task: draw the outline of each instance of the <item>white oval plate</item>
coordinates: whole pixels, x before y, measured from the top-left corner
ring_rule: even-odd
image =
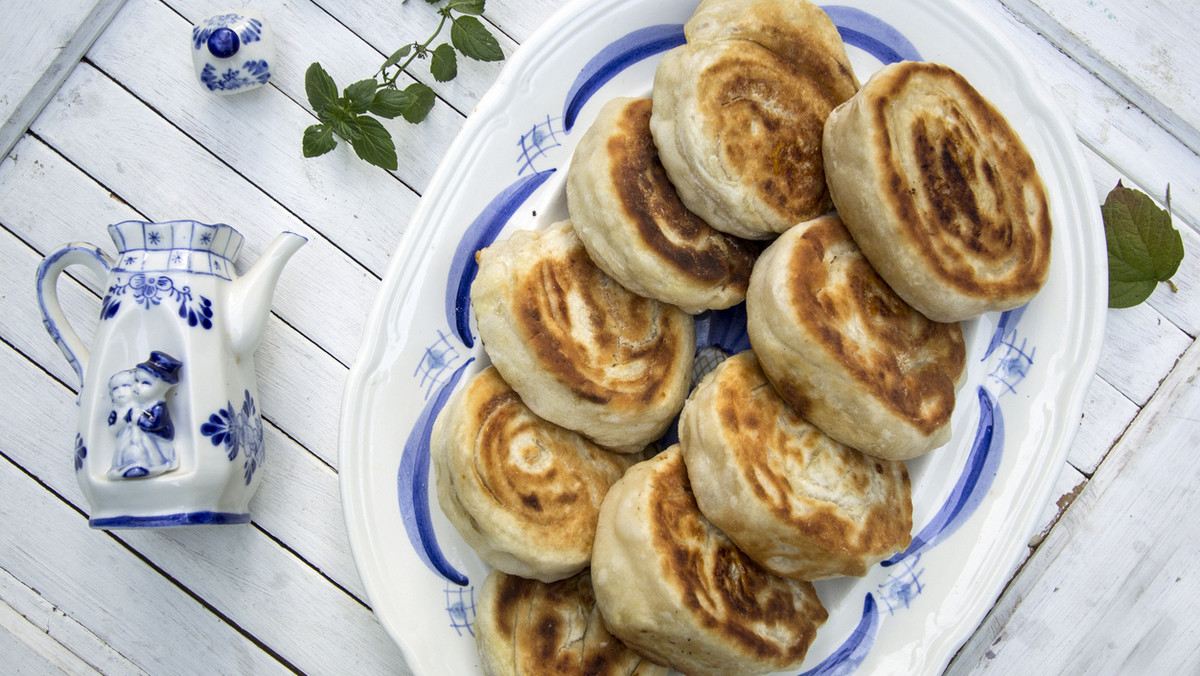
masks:
[[[603,103],[616,95],[649,96],[654,68],[663,51],[682,42],[682,28],[697,0],[579,0],[556,14],[513,55],[444,158],[401,243],[367,323],[364,339],[346,386],[340,433],[340,481],[350,544],[373,608],[417,674],[480,673],[472,631],[476,595],[488,570],[442,516],[430,480],[428,428],[453,388],[489,363],[475,336],[466,292],[474,273],[473,251],[516,229],[539,228],[566,217],[564,179],[574,145]],[[1099,354],[1105,314],[1107,262],[1098,205],[1074,133],[1040,88],[1025,59],[964,7],[934,1],[849,0],[826,8],[843,34],[857,74],[863,81],[884,62],[904,58],[943,62],[960,71],[1002,110],[1029,146],[1049,191],[1055,229],[1050,279],[1027,307],[967,323],[968,377],[953,418],[954,436],[948,445],[909,463],[914,489],[914,545],[863,578],[821,582],[817,590],[831,613],[798,674],[939,673],[987,613],[1019,563],[1065,458]],[[745,346],[737,310],[698,318],[699,345]]]

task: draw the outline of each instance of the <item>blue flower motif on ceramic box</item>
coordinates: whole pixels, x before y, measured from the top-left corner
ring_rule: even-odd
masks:
[[[251,88],[265,83],[270,79],[271,75],[268,64],[264,59],[256,61],[248,61],[240,68],[230,68],[219,74],[212,64],[207,64],[203,67],[200,77],[201,82],[213,91],[233,91]]]
[[[208,18],[193,28],[193,45],[196,50],[200,50],[206,45],[213,34],[223,28],[233,30],[237,35],[241,43],[245,44],[261,40],[263,35],[264,25],[260,19],[244,16],[233,12],[214,15]]]
[[[244,401],[239,409],[231,403],[208,417],[208,421],[202,424],[200,430],[202,435],[210,438],[214,446],[224,446],[229,460],[234,462],[240,454],[244,460],[244,478],[248,486],[256,470],[262,463],[264,456],[263,438],[264,428],[252,396],[246,390]]]
[[[227,12],[214,15],[197,23],[192,32],[192,52],[194,69],[198,80],[210,93],[229,94],[259,87],[267,83],[272,75],[271,63],[274,59],[274,46],[270,28],[260,14],[251,9],[238,12]]]

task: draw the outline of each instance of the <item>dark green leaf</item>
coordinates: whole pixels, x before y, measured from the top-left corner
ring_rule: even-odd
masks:
[[[367,116],[360,116],[357,121],[361,134],[350,142],[359,157],[372,164],[388,170],[397,170],[397,159],[394,143],[390,134],[377,119]]]
[[[476,15],[481,15],[484,11],[485,0],[452,0],[446,9],[463,14]]]
[[[319,63],[313,62],[306,71],[305,84],[307,98],[314,111],[319,114],[327,108],[337,97],[337,88],[333,79],[323,68]]]
[[[1114,282],[1110,280],[1108,307],[1116,309],[1122,309],[1136,306],[1145,301],[1153,292],[1157,286],[1158,282],[1152,281],[1126,282]]]
[[[1152,293],[1158,282],[1168,281],[1176,272],[1184,254],[1181,235],[1172,225],[1169,212],[1156,206],[1148,195],[1137,190],[1126,188],[1119,182],[1110,193],[1101,208],[1104,222],[1109,264],[1109,307],[1130,307],[1143,301]]]
[[[377,91],[368,112],[383,118],[391,119],[402,114],[405,108],[410,102],[410,97],[403,92],[392,88],[387,88]]]
[[[445,82],[454,79],[457,74],[457,59],[455,49],[449,44],[443,43],[433,50],[430,66],[431,73],[438,82]]]
[[[358,118],[353,116],[340,115],[330,123],[334,132],[340,137],[346,140],[351,141],[355,140],[361,133]]]
[[[304,132],[302,143],[302,152],[304,157],[315,157],[326,153],[334,149],[338,143],[333,136],[332,126],[328,124],[310,125]]]
[[[480,20],[472,16],[455,17],[451,29],[451,40],[455,48],[470,58],[481,61],[498,61],[504,59],[503,54],[496,39],[488,31]]]
[[[392,54],[384,63],[379,70],[383,70],[395,65],[403,58],[409,54],[413,47],[413,44],[406,44]]]
[[[345,96],[349,104],[349,110],[356,114],[360,114],[366,112],[369,108],[375,95],[378,84],[375,79],[364,79],[356,82],[348,86],[345,91]]]
[[[425,119],[435,103],[435,96],[432,89],[421,83],[413,83],[401,91],[410,99],[403,112],[404,119],[411,123],[416,124]]]

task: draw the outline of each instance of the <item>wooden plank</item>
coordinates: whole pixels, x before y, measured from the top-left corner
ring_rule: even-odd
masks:
[[[1192,342],[1191,337],[1166,320],[1150,305],[1142,304],[1132,308],[1108,311],[1102,355],[1098,367],[1098,373],[1138,406],[1144,405],[1157,389],[1162,379],[1171,371],[1179,357]]]
[[[67,241],[89,240],[113,253],[105,228],[107,224],[142,216],[38,140],[27,136],[0,166],[0,222],[25,244],[0,238],[0,257],[5,269],[23,272],[0,277],[0,287],[11,301],[5,313],[0,313],[0,333],[11,343],[73,389],[79,386],[75,375],[43,329],[34,291],[35,270],[42,256]],[[328,464],[337,467],[337,417],[323,412],[338,410],[346,367],[273,314],[268,320],[256,362],[263,415]],[[84,273],[83,280],[93,291],[80,293],[73,284],[60,284],[60,300],[72,324],[88,344],[99,309],[98,286]]]
[[[486,6],[485,16],[502,31],[518,43],[524,43],[534,31],[549,21],[552,15],[561,9],[567,3],[562,0],[528,0],[524,2],[507,2],[500,0],[492,0]]]
[[[1037,527],[1029,543],[1029,548],[1036,548],[1056,524],[1063,513],[1074,500],[1078,492],[1088,482],[1088,477],[1068,463],[1060,473],[1051,494],[1051,499],[1044,507]]]
[[[1200,175],[1200,155],[1186,146],[1143,111],[1129,104],[1128,100],[1081,65],[1073,61],[1053,43],[1016,17],[998,0],[965,0],[965,5],[969,6],[1012,42],[1013,46],[1031,62],[1042,87],[1066,115],[1084,145],[1113,165],[1122,168],[1130,178],[1127,184],[1141,189],[1152,195],[1161,194],[1167,184],[1172,184],[1173,203],[1177,213],[1191,226],[1200,226],[1200,182],[1188,181],[1186,177]]]
[[[1200,59],[1200,44],[1195,37],[1200,28],[1200,4],[1167,0],[1126,0],[1087,1],[1004,0],[1005,4],[1026,23],[1048,38],[1074,60],[1089,69],[1196,152],[1200,152],[1200,107],[1196,107],[1190,75],[1194,75]]]
[[[369,602],[350,551],[341,504],[340,491],[337,474],[289,439],[276,426],[268,425],[265,430],[266,456],[263,467],[263,481],[250,505],[253,521],[314,568],[364,604]]]
[[[5,31],[0,44],[0,157],[6,156],[53,95],[70,71],[121,7],[125,0],[51,0],[53,1],[9,3],[5,8],[5,25],[18,29]]]
[[[274,312],[347,366],[357,349],[361,328],[379,285],[377,278],[284,208],[94,68],[81,63],[32,128],[47,143],[150,220],[159,221],[188,218],[210,223],[227,222],[245,235],[241,270],[252,264],[275,236],[287,229],[309,237],[309,242],[297,253],[283,273],[273,303]]]
[[[146,673],[108,646],[98,637],[6,571],[0,569],[0,615],[6,615],[0,622],[0,633],[25,634],[22,641],[43,657],[47,668],[31,667],[27,673],[101,673],[110,676],[132,676]],[[12,650],[0,650],[0,654],[13,655]],[[30,630],[40,635],[29,635]],[[27,627],[18,626],[23,621]]]
[[[39,630],[7,604],[0,601],[0,653],[5,656],[5,668],[16,674],[58,673],[76,676],[99,673],[60,644]]]
[[[339,71],[357,68],[371,74],[379,55],[309,2],[289,3],[266,18],[279,25],[276,51],[280,69],[267,87],[231,96],[217,96],[204,91],[195,80],[185,39],[161,58],[147,59],[138,36],[147,31],[168,35],[189,33],[190,28],[186,20],[156,0],[134,0],[97,43],[90,58],[97,66],[222,161],[381,278],[419,198],[415,190],[423,190],[436,165],[426,158],[442,157],[464,118],[442,103],[418,129],[401,119],[384,123],[400,143],[400,167],[394,176],[357,158],[346,142],[328,156],[306,159],[300,154],[303,129],[317,121],[307,107],[302,60],[313,60],[312,45],[325,45],[332,60],[326,65]]]
[[[85,517],[12,463],[28,453],[54,458],[73,483],[68,452],[56,457],[46,446],[59,436],[44,430],[66,416],[46,416],[35,400],[49,382],[30,364],[5,346],[0,351],[0,387],[9,403],[0,412],[5,429],[39,429],[43,433],[8,444],[0,461],[0,491],[6,498],[0,502],[0,568],[39,594],[138,667],[152,673],[173,671],[186,664],[208,664],[213,672],[287,673],[281,664],[162,575],[145,565],[137,556],[106,533],[88,530]],[[72,402],[70,396],[60,396],[64,408]]]
[[[1102,378],[1096,376],[1089,385],[1080,425],[1068,455],[1069,463],[1085,475],[1091,476],[1140,410],[1137,405]]]
[[[212,648],[233,640],[199,636],[199,627],[228,627],[223,617],[298,670],[307,673],[394,673],[403,656],[369,609],[331,583],[253,525],[115,531],[111,536],[87,529],[81,496],[69,458],[75,423],[71,415],[74,393],[41,375],[37,367],[5,346],[0,351],[0,390],[8,404],[0,410],[0,425],[7,429],[38,429],[37,439],[21,439],[5,450],[7,471],[0,473],[0,492],[7,496],[0,508],[0,529],[8,529],[0,542],[0,565],[63,609],[141,667],[142,645],[125,646],[132,639],[140,639],[142,622],[156,624],[153,636],[162,636],[160,667],[149,671],[173,671],[189,664],[203,664],[213,672],[268,673],[278,667],[256,666],[256,658],[233,649],[215,656]],[[139,577],[149,574],[162,577],[135,557],[130,564],[94,557],[87,543],[105,540],[127,557],[133,551],[221,615],[219,619],[192,617],[172,606],[171,595]],[[48,500],[72,518],[32,528],[27,515],[49,511]],[[75,611],[75,603],[100,604],[107,615],[98,622]],[[102,577],[52,597],[48,589],[67,585],[53,578],[88,580],[90,575]],[[71,549],[36,549],[29,540],[46,538]],[[173,648],[184,641],[198,643],[206,653],[192,653],[190,647]],[[137,592],[139,584],[154,601],[147,604]],[[97,569],[83,576],[78,567]],[[13,393],[19,382],[21,397]],[[65,413],[47,416],[47,410]]]
[[[1200,403],[1200,346],[1193,345],[1014,581],[977,632],[951,664],[947,674],[988,673],[1197,673],[1200,669],[1200,645],[1194,639],[1200,629],[1195,600],[1200,597],[1200,577],[1195,576],[1195,562],[1200,555],[1200,522],[1194,516],[1200,508],[1200,456],[1193,451],[1200,443],[1200,423],[1194,415]]]

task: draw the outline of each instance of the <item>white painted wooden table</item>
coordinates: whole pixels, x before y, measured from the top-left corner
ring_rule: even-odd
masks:
[[[457,81],[436,87],[441,98],[424,125],[391,124],[401,147],[400,169],[393,174],[363,164],[345,147],[316,160],[300,157],[300,134],[313,119],[303,91],[304,69],[320,60],[342,84],[373,74],[386,52],[430,29],[436,17],[428,3],[387,0],[53,0],[8,2],[0,36],[0,271],[0,656],[2,673],[407,673],[400,652],[374,617],[350,556],[339,499],[336,436],[342,387],[386,266],[439,158],[502,66],[463,61]],[[1200,224],[1200,40],[1200,3],[1152,0],[966,0],[1024,52],[1078,133],[1094,176],[1097,205],[1119,179],[1162,200],[1167,184],[1187,252],[1173,292],[1163,287],[1144,306],[1109,313],[1105,349],[1057,495],[1012,582],[947,673],[1076,674],[1200,674],[1200,372],[1197,228]],[[127,219],[179,219],[232,223],[248,237],[244,259],[253,262],[274,233],[291,229],[311,239],[284,272],[257,361],[269,457],[250,526],[114,532],[92,531],[71,463],[76,377],[43,330],[33,291],[33,272],[44,254],[67,240],[106,241],[105,225]],[[280,70],[267,88],[229,98],[211,97],[195,84],[186,44],[193,21],[243,3],[262,11],[275,27]],[[561,4],[561,0],[490,0],[487,13],[508,54]],[[100,304],[93,281],[60,283],[64,307],[77,326],[89,326]]]

